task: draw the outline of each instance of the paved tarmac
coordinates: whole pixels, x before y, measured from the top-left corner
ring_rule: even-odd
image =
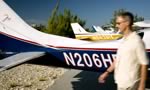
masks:
[[[86,71],[71,69],[69,69],[63,76],[56,80],[56,82],[52,86],[47,89],[48,90],[116,90],[116,85],[114,84],[113,75],[110,75],[108,78],[106,83],[104,84],[99,84],[97,78],[98,80],[98,77],[100,73],[96,72]],[[37,60],[33,60],[32,63],[34,63],[42,65],[46,65],[50,66],[48,65],[63,67],[67,68],[66,65],[63,64],[57,60],[51,58],[50,55],[45,55],[47,56],[42,57],[42,59]],[[150,72],[149,74],[149,78],[147,82],[147,89],[145,90],[150,90]],[[43,59],[45,60],[43,63]]]
[[[116,85],[114,84],[113,75],[110,75],[108,78],[106,83],[104,84],[99,84],[97,80],[97,79],[99,75],[99,73],[95,72],[85,71],[70,69],[72,70],[67,71],[60,79],[56,80],[55,84],[47,89],[48,90],[116,90]],[[147,81],[147,87],[149,87],[145,90],[150,90],[150,79],[148,83]]]

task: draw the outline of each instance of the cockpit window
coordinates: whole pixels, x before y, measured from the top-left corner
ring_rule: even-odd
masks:
[[[138,34],[141,38],[142,39],[143,39],[144,33],[145,32],[138,32]]]

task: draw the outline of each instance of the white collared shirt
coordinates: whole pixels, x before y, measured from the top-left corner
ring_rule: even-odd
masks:
[[[136,32],[132,32],[132,33],[128,35],[126,39],[125,37],[119,48],[118,49],[117,54],[117,58],[115,64],[115,81],[118,85],[120,87],[129,87],[131,86],[136,82],[140,80],[140,68],[141,64],[144,65],[148,65],[148,60],[145,49],[144,43],[141,39],[139,35],[138,36]]]

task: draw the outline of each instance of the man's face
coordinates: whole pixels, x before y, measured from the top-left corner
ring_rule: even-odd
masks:
[[[119,31],[123,33],[125,31],[129,24],[128,24],[127,20],[124,20],[126,19],[121,16],[118,16],[116,19],[116,27],[117,27]]]

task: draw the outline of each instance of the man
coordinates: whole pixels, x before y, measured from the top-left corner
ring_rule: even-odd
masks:
[[[148,60],[146,55],[144,43],[141,39],[139,35],[137,35],[137,33],[133,31],[132,30],[133,21],[134,17],[133,17],[132,13],[128,12],[126,12],[119,14],[116,18],[116,26],[120,31],[123,35],[123,41],[120,45],[117,51],[117,56],[116,60],[114,60],[113,64],[102,74],[100,75],[98,79],[100,83],[104,83],[106,78],[107,76],[108,78],[109,73],[113,72],[114,69],[114,74],[115,82],[117,85],[118,90],[145,90],[145,83],[147,75],[147,70]]]

